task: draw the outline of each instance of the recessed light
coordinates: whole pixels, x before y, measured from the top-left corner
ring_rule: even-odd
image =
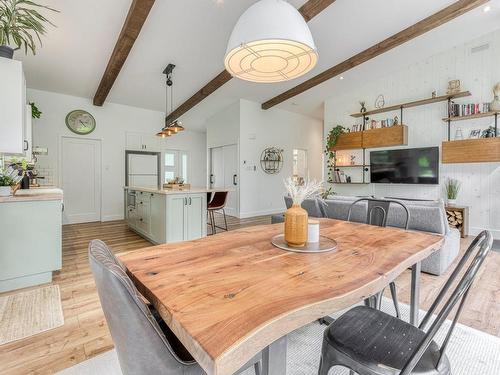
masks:
[[[342,80],[345,78],[342,76],[340,76],[339,79]]]
[[[485,12],[485,13],[490,11],[491,10],[491,6],[489,5],[488,5],[483,8],[483,12]]]
[[[298,103],[294,102],[292,102],[291,105],[294,106],[298,106]]]

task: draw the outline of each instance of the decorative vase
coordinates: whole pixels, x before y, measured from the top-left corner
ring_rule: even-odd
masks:
[[[14,49],[8,46],[4,45],[0,45],[0,57],[11,59],[13,58],[14,50]]]
[[[455,199],[448,199],[447,201],[449,206],[450,204],[451,206],[456,205],[457,200]]]
[[[494,100],[491,102],[490,107],[490,111],[500,111],[500,98],[499,100],[500,92],[500,82],[493,87]]]
[[[0,197],[7,197],[11,195],[11,187],[9,186],[0,186]]]
[[[293,204],[285,213],[285,226],[284,237],[289,246],[296,247],[301,247],[305,245],[308,239],[308,215],[307,211],[302,208],[299,204]]]

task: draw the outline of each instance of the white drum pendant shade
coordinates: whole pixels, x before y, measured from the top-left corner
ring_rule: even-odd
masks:
[[[299,77],[313,69],[317,62],[318,56],[312,35],[302,15],[290,4],[282,0],[261,0],[250,7],[239,19],[234,28],[229,40],[225,60],[225,68],[234,76],[247,81],[268,83],[284,81]]]

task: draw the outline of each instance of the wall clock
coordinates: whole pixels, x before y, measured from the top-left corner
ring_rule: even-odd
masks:
[[[73,132],[80,135],[85,135],[89,134],[94,131],[96,126],[96,122],[94,118],[91,114],[86,111],[82,110],[74,110],[69,113],[66,117],[65,121],[68,128]]]

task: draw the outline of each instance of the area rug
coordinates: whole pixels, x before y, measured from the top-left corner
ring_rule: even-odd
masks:
[[[453,375],[500,375],[500,338],[485,333],[460,324],[458,324],[455,329],[446,352],[450,360]],[[323,334],[325,327],[316,322],[314,322],[295,331],[288,335],[287,375],[312,375],[317,374],[320,356],[320,352]],[[60,375],[121,375],[116,352],[112,350],[58,373]],[[388,313],[394,314],[392,301],[384,298],[382,309]],[[329,375],[348,375],[348,370],[336,367],[330,370]],[[447,321],[437,336],[437,341],[441,342],[451,322]],[[409,305],[400,304],[403,319],[408,320],[409,312]],[[254,375],[253,369],[249,369],[241,375]],[[340,312],[331,316],[337,317],[342,313]],[[420,312],[422,318],[424,313]]]
[[[64,322],[59,286],[57,284],[19,293],[0,297],[0,345],[1,345],[28,337],[62,326]]]

